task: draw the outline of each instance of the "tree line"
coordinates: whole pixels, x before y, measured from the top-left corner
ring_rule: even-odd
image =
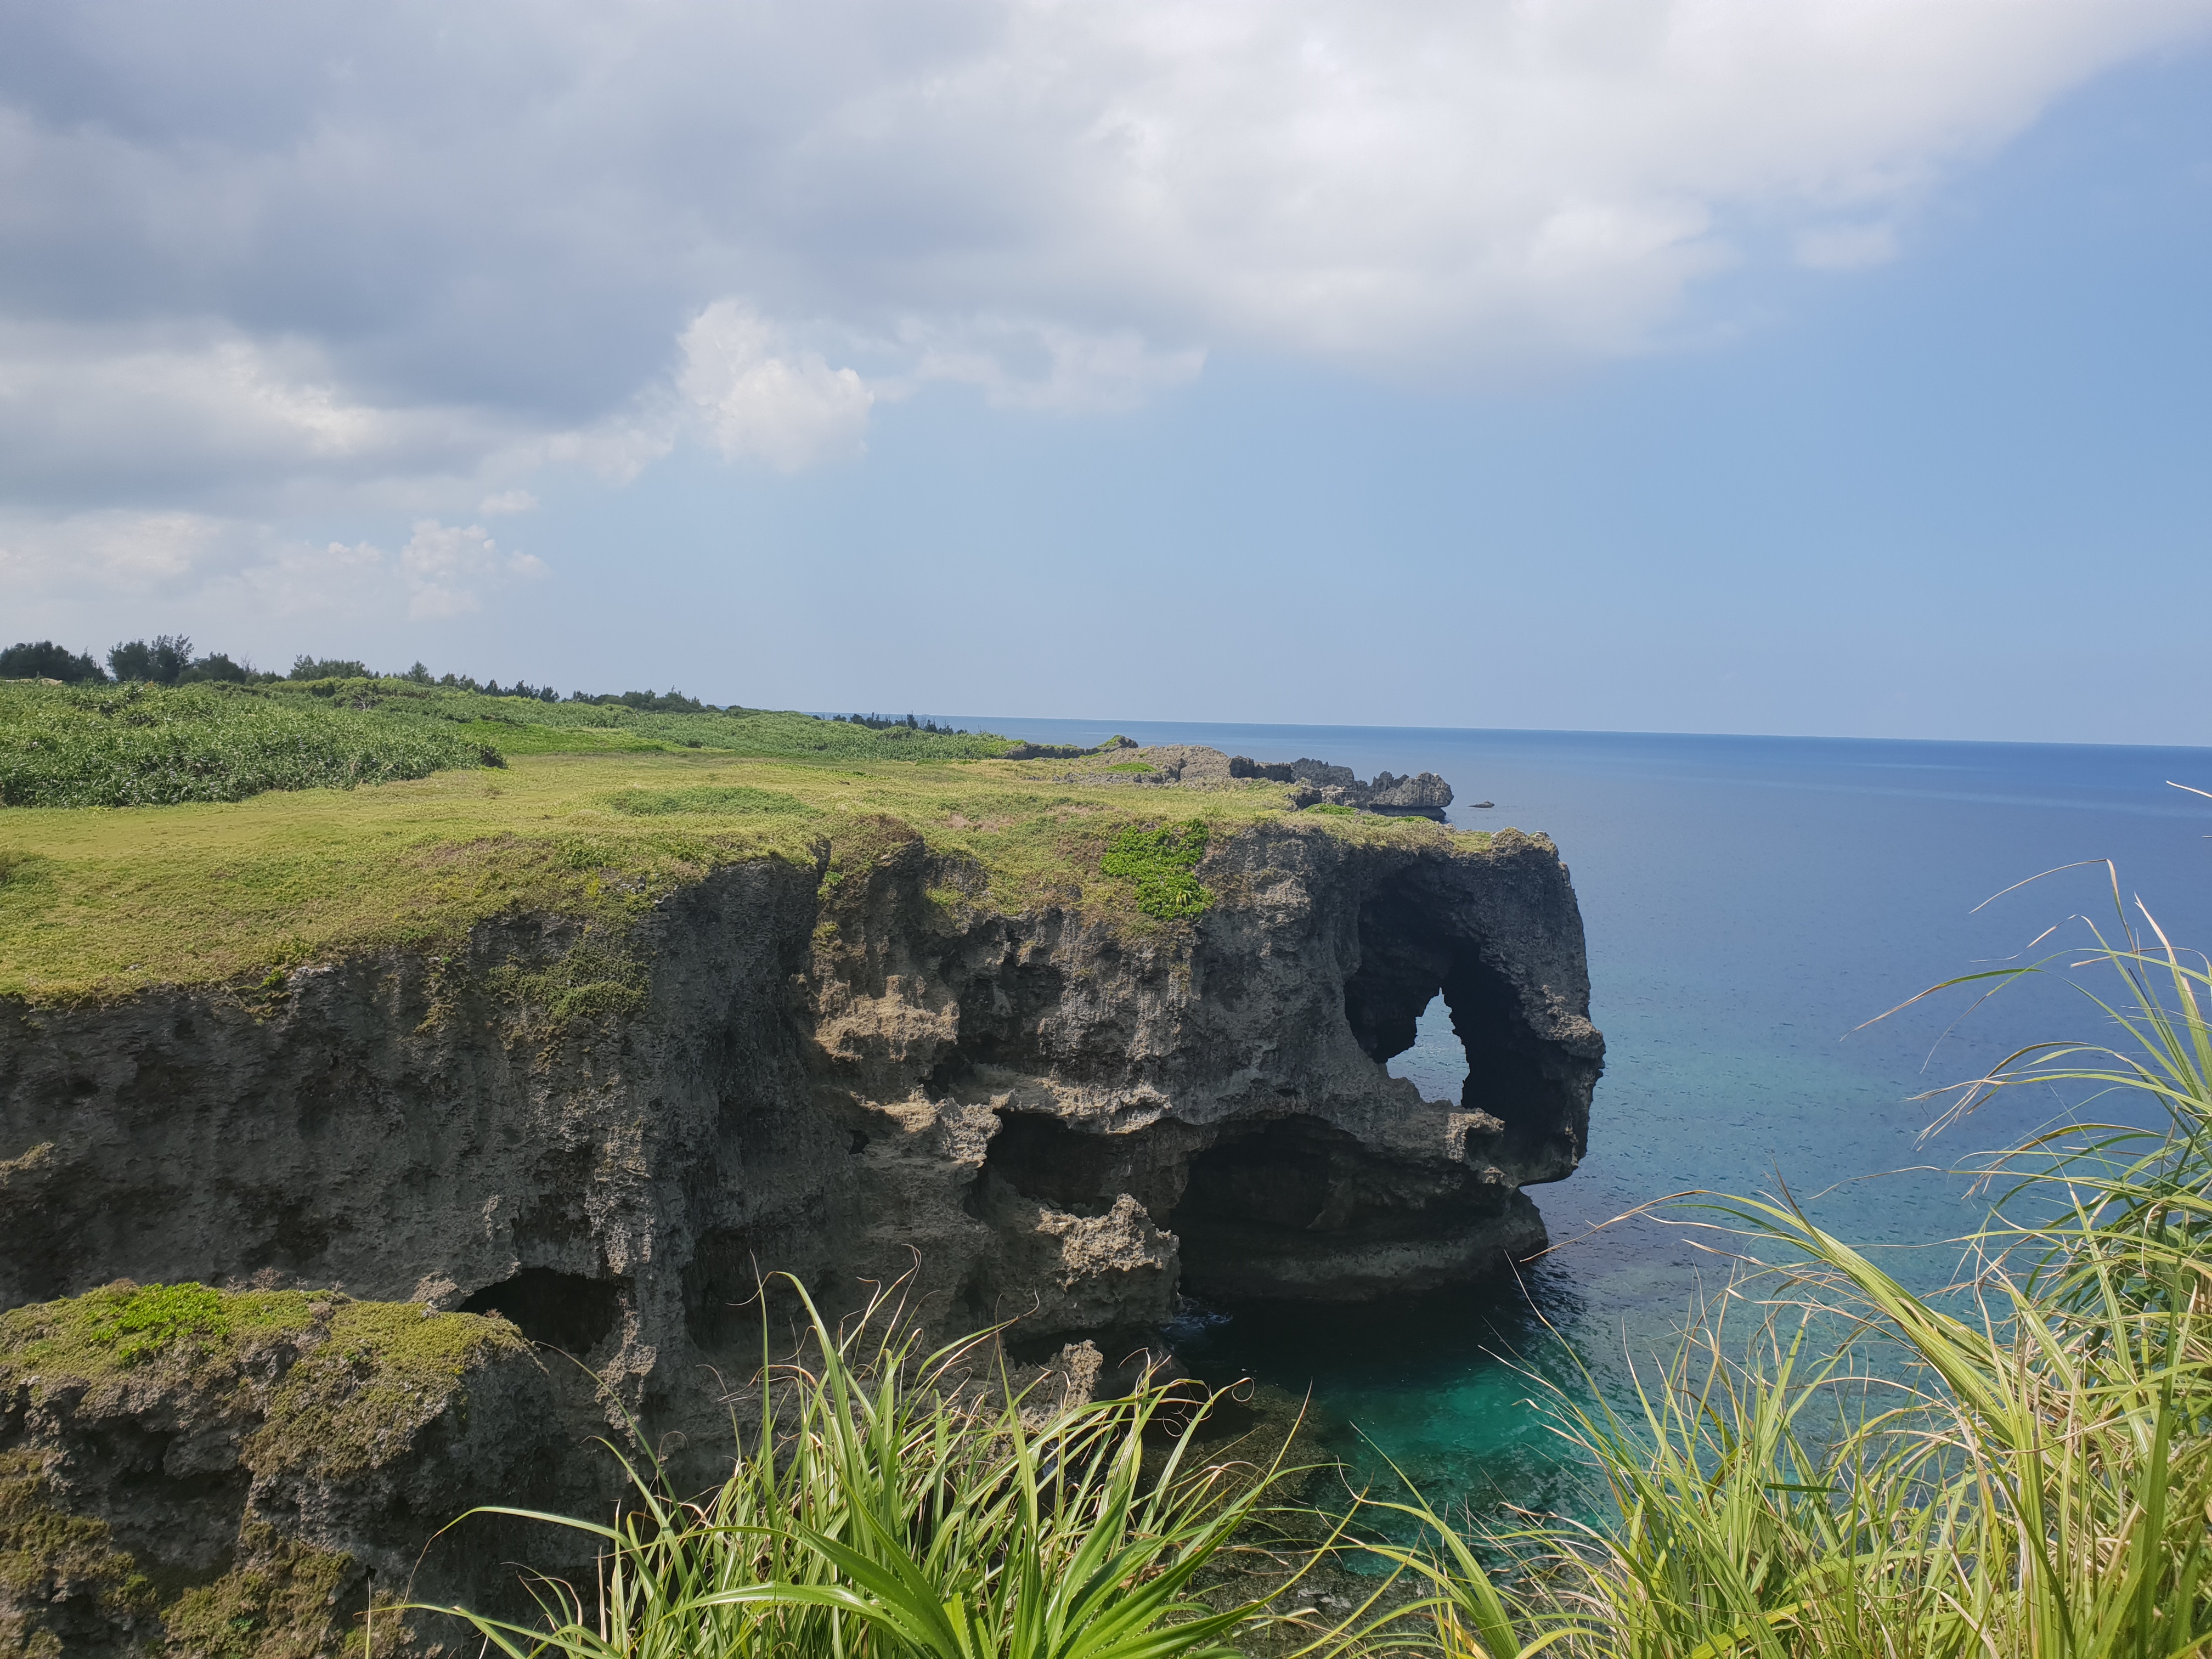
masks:
[[[509,684],[451,672],[435,676],[420,659],[401,672],[381,676],[361,660],[298,655],[287,672],[258,671],[248,662],[216,651],[198,655],[193,640],[180,633],[116,643],[102,662],[89,652],[74,652],[50,640],[19,642],[0,651],[0,679],[45,679],[72,684],[143,684],[171,686],[210,682],[255,684],[338,679],[386,678],[485,696],[520,697],[550,703],[564,701],[556,689],[518,679]],[[601,706],[617,705],[651,714],[724,712],[672,689],[664,693],[648,690],[595,694],[573,690],[567,702]]]

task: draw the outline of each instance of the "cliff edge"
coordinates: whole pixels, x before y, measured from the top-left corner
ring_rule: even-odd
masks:
[[[1013,1320],[1017,1353],[1095,1342],[1110,1369],[1177,1310],[1179,1296],[1352,1300],[1475,1277],[1541,1244],[1542,1223],[1522,1188],[1568,1176],[1583,1154],[1603,1042],[1589,1021],[1582,925],[1567,871],[1546,838],[1285,810],[1279,787],[1237,782],[1259,794],[1188,842],[1202,905],[1157,920],[1098,902],[1118,881],[1097,859],[1028,872],[1018,906],[1001,900],[1015,877],[916,821],[859,811],[821,821],[808,853],[744,855],[634,893],[618,941],[589,917],[509,906],[428,945],[394,942],[216,984],[137,986],[104,998],[0,1000],[0,1309],[82,1296],[118,1281],[197,1283],[275,1296],[307,1290],[435,1314],[496,1316],[598,1374],[599,1403],[562,1382],[521,1417],[577,1444],[605,1405],[710,1449],[727,1434],[723,1377],[747,1376],[760,1356],[759,1274],[794,1272],[835,1306],[904,1273],[924,1317],[945,1331]],[[1434,1103],[1384,1070],[1438,993],[1468,1052],[1463,1097]],[[36,1411],[0,1401],[0,1452],[22,1455]],[[1097,791],[1041,803],[1080,826]],[[455,1492],[453,1510],[498,1492]]]

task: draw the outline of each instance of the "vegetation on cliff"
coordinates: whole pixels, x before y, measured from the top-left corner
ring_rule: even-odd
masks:
[[[505,1322],[404,1304],[358,1302],[336,1293],[119,1283],[79,1297],[0,1314],[0,1652],[58,1656],[82,1640],[102,1652],[123,1632],[135,1651],[298,1659],[341,1650],[354,1607],[339,1602],[340,1584],[362,1579],[355,1561],[301,1536],[300,1498],[370,1482],[419,1454],[422,1430],[444,1418],[465,1419],[471,1389],[493,1364],[536,1365],[520,1336]],[[195,1571],[169,1531],[221,1539],[210,1567]],[[126,1473],[121,1491],[86,1490],[87,1478],[121,1449]],[[234,1460],[266,1502],[248,1502],[244,1487],[193,1476],[226,1469]],[[143,1424],[153,1425],[154,1464],[132,1464]],[[183,1469],[170,1468],[162,1448],[192,1448]]]
[[[507,755],[711,750],[731,755],[939,761],[995,757],[1012,746],[1001,738],[895,724],[877,727],[786,712],[712,709],[681,698],[550,702],[537,697],[369,678],[172,684],[140,678],[117,684],[0,684],[0,806],[128,806],[242,799],[267,791],[355,787],[502,763]]]
[[[1319,833],[1481,850],[1490,840],[1419,820],[1292,815],[1280,787],[1257,781],[1192,793],[1085,787],[1082,763],[860,759],[843,752],[786,758],[662,744],[657,739],[631,752],[533,753],[517,744],[505,769],[448,770],[372,787],[269,792],[237,803],[106,809],[0,809],[0,994],[36,1001],[119,995],[149,985],[231,983],[281,995],[283,973],[298,966],[395,946],[441,951],[459,945],[476,924],[505,913],[573,917],[611,944],[671,893],[728,864],[767,857],[820,873],[831,890],[865,861],[919,839],[959,878],[943,902],[1016,911],[1045,902],[1136,927],[1169,925],[1204,908],[1193,866],[1172,864],[1210,843],[1161,823],[1197,823],[1218,837],[1249,823],[1297,822]],[[1122,831],[1172,840],[1168,879],[1105,866]],[[897,741],[860,726],[819,721],[865,744]],[[228,694],[225,688],[196,688],[170,696]]]
[[[499,750],[455,726],[392,720],[347,705],[216,683],[179,687],[49,685],[28,682],[0,686],[0,806],[134,806],[198,801],[236,801],[266,791],[338,787],[418,778],[440,770],[500,763]]]
[[[641,1469],[633,1504],[612,1524],[548,1516],[532,1517],[591,1536],[603,1553],[598,1590],[548,1577],[537,1585],[544,1619],[533,1626],[453,1610],[507,1654],[720,1659],[909,1655],[920,1659],[1235,1659],[1225,1637],[1263,1619],[1265,1597],[1200,1595],[1226,1555],[1260,1556],[1282,1467],[1202,1462],[1212,1401],[1199,1390],[1148,1382],[1126,1399],[1049,1398],[1054,1372],[1024,1390],[1009,1387],[987,1334],[920,1355],[911,1329],[885,1300],[833,1331],[797,1285],[812,1339],[800,1358],[770,1369],[728,1480],[702,1500],[678,1501]]]

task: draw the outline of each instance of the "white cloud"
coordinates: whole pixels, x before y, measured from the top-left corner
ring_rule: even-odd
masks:
[[[1073,413],[1118,410],[1133,407],[1160,390],[1190,381],[1202,370],[1206,354],[1202,349],[1163,349],[1152,345],[1133,328],[1097,333],[1040,322],[1016,324],[986,319],[951,327],[909,320],[898,338],[909,360],[913,379],[969,384],[981,388],[994,405]]]
[[[479,504],[478,511],[489,515],[516,514],[535,511],[540,505],[538,499],[527,489],[511,489],[486,495]]]
[[[680,337],[683,363],[675,382],[690,417],[711,443],[728,459],[756,459],[787,473],[822,460],[860,453],[874,396],[851,368],[832,369],[818,352],[794,349],[779,330],[740,301],[725,298],[703,309]]]
[[[503,550],[483,526],[420,520],[396,556],[369,541],[310,543],[281,537],[265,524],[189,513],[116,510],[70,515],[57,520],[14,514],[0,523],[0,579],[19,601],[32,600],[44,613],[62,616],[88,603],[97,626],[118,599],[134,614],[205,617],[216,623],[246,616],[283,618],[321,613],[361,621],[404,615],[415,620],[445,620],[481,610],[485,597],[505,586],[548,574],[544,562],[525,551]]]
[[[52,519],[13,515],[0,526],[0,573],[16,595],[90,585],[118,594],[155,592],[201,572],[223,542],[226,526],[218,520],[191,513],[97,510]]]
[[[489,534],[480,526],[447,526],[430,519],[416,522],[398,560],[399,568],[410,591],[407,614],[417,620],[447,620],[481,609],[483,589],[517,579],[534,579],[546,574],[546,567],[535,556],[518,551],[501,553]]]
[[[573,0],[320,9],[235,0],[211,15],[131,0],[15,13],[0,82],[0,490],[58,522],[118,503],[259,523],[341,504],[447,520],[520,497],[534,468],[575,465],[625,479],[690,436],[783,471],[861,452],[874,403],[936,380],[972,384],[999,404],[1067,412],[1125,407],[1197,374],[1209,349],[1292,355],[1383,376],[1464,382],[1639,352],[1669,337],[1704,276],[1765,261],[1838,270],[1893,258],[1916,204],[2101,70],[2212,27],[2210,0],[833,0],[804,8],[681,0],[615,9]]]
[[[466,464],[510,440],[519,427],[515,417],[450,405],[380,406],[341,387],[322,348],[299,339],[255,340],[228,324],[202,321],[94,327],[39,324],[0,319],[0,487],[15,501],[57,498],[66,504],[137,493],[204,501],[240,483],[265,500],[272,486],[311,479],[327,491]]]

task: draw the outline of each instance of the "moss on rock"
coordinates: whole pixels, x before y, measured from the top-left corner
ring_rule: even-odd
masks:
[[[38,1455],[20,1450],[0,1453],[0,1652],[40,1659],[66,1653],[76,1644],[68,1639],[86,1628],[151,1629],[157,1598],[155,1586],[129,1553],[118,1548],[106,1521],[68,1512],[60,1504]]]
[[[296,1472],[327,1480],[346,1480],[386,1461],[409,1444],[416,1432],[454,1405],[467,1376],[501,1354],[529,1354],[531,1346],[505,1319],[464,1314],[442,1314],[420,1304],[338,1301],[332,1304],[322,1345],[300,1356],[276,1391],[264,1425],[246,1447],[245,1462],[258,1473]]]
[[[351,1557],[320,1551],[281,1535],[270,1527],[249,1523],[241,1529],[241,1560],[215,1582],[185,1592],[161,1611],[161,1625],[167,1650],[203,1659],[309,1659],[342,1649],[357,1652],[359,1643],[346,1643],[338,1593],[352,1564]]]
[[[0,1654],[180,1654],[214,1659],[293,1659],[361,1650],[358,1632],[348,1637],[342,1604],[359,1612],[366,1567],[382,1560],[398,1583],[438,1521],[404,1519],[425,1492],[459,1510],[477,1493],[459,1492],[483,1446],[471,1440],[471,1389],[504,1362],[541,1378],[527,1342],[506,1320],[304,1291],[222,1291],[193,1282],[143,1285],[120,1281],[82,1296],[0,1314]],[[544,1412],[517,1406],[512,1373],[492,1392],[510,1431],[543,1434]],[[396,1616],[391,1651],[412,1650]],[[415,1492],[393,1525],[393,1492]]]

